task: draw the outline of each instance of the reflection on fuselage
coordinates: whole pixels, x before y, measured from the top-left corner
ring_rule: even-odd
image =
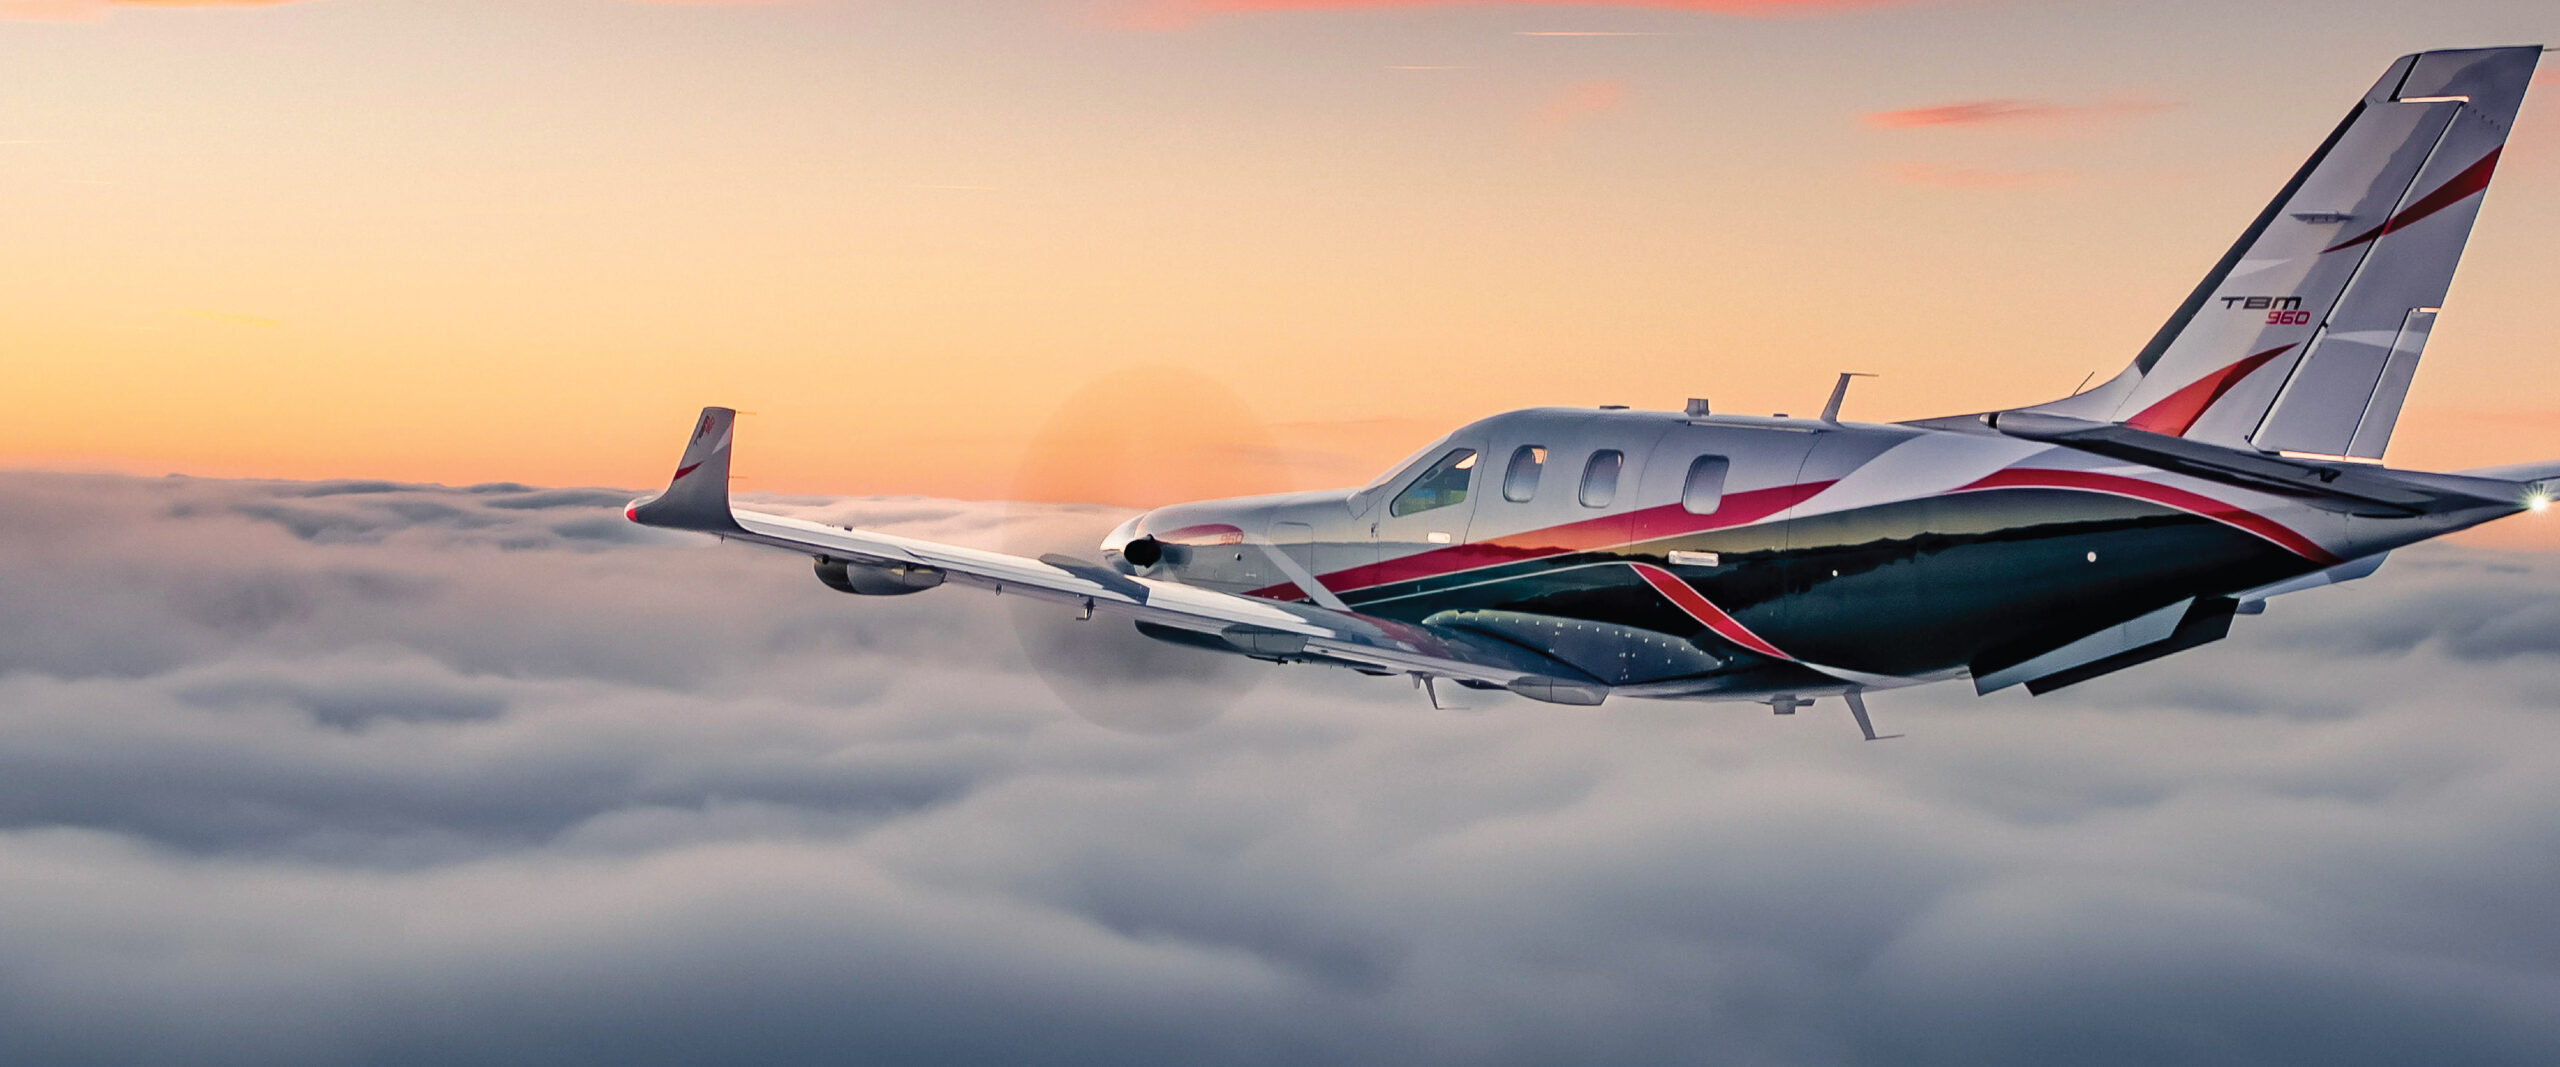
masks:
[[[1713,653],[1723,685],[1776,691],[1807,684],[1807,664],[1879,676],[1920,677],[1955,671],[2057,632],[2084,632],[2191,596],[2242,591],[2337,563],[2319,550],[2184,508],[2157,486],[2001,476],[2037,448],[1987,434],[1977,438],[1910,427],[1650,412],[1537,409],[1488,418],[1440,439],[1363,488],[1161,507],[1123,525],[1103,547],[1117,567],[1151,576],[1284,601],[1337,602],[1363,614],[1415,623],[1493,611],[1635,628]],[[1931,453],[1903,476],[1878,458],[1915,446]]]

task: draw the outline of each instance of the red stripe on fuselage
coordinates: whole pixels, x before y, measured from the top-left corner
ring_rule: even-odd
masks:
[[[1715,513],[1696,516],[1677,503],[1425,551],[1321,575],[1318,581],[1336,593],[1443,576],[1485,567],[1612,548],[1758,523],[1788,509],[1834,484],[1827,481],[1726,494]],[[1296,599],[1304,594],[1286,584],[1253,591],[1250,595],[1272,599]]]
[[[1658,567],[1640,563],[1630,563],[1631,567],[1651,586],[1684,612],[1726,640],[1756,653],[1778,659],[1793,662],[1793,658],[1755,634],[1676,576]]]
[[[2299,533],[2261,515],[2211,497],[2130,477],[2088,471],[2014,468],[1997,472],[1952,492],[1980,491],[2013,488],[2049,488],[2101,492],[2155,503],[2223,523],[2262,538],[2304,558],[2329,567],[2344,561]]]
[[[1322,575],[1320,582],[1337,593],[1449,575],[1473,569],[1619,547],[1754,524],[1788,510],[1835,484],[1825,481],[1730,494],[1714,515],[1691,515],[1679,503],[1645,509],[1628,516],[1610,516],[1466,544],[1450,546]],[[1955,493],[2013,488],[2051,488],[2101,492],[2159,504],[2228,525],[2266,540],[2308,560],[2330,567],[2344,561],[2294,530],[2253,512],[2204,495],[2125,476],[2070,470],[2007,469],[1948,492]],[[1290,581],[1249,592],[1250,596],[1283,601],[1305,600],[1307,593]]]

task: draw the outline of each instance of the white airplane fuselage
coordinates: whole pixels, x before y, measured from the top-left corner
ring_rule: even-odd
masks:
[[[1187,503],[1133,517],[1100,547],[1120,570],[1217,590],[1535,640],[1558,619],[1591,626],[1573,650],[1542,641],[1566,661],[1622,690],[1649,696],[1751,696],[1907,685],[1971,673],[1982,677],[2077,636],[2185,603],[2228,615],[2261,591],[2528,508],[2528,496],[2502,491],[2474,506],[2415,515],[2357,515],[2002,434],[1972,419],[1896,425],[1607,409],[1542,408],[1500,414],[1462,427],[1365,489]],[[1455,492],[1420,500],[1413,491],[1434,469],[1471,454]],[[1668,653],[1648,635],[1707,650],[1707,658]]]

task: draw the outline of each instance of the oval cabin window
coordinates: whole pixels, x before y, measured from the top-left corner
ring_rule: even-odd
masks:
[[[1593,454],[1587,464],[1580,485],[1580,502],[1587,507],[1604,508],[1610,505],[1614,500],[1624,459],[1623,453],[1616,450],[1602,450]]]
[[[1702,456],[1694,460],[1689,469],[1684,484],[1682,498],[1683,508],[1690,513],[1700,515],[1713,514],[1720,506],[1730,463],[1725,456]]]
[[[1504,499],[1513,502],[1527,502],[1533,497],[1541,475],[1546,454],[1546,448],[1531,445],[1521,447],[1514,452],[1506,469],[1503,491]]]

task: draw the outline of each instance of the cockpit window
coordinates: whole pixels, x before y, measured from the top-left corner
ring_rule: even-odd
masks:
[[[1504,478],[1503,493],[1505,499],[1514,502],[1527,502],[1533,497],[1541,475],[1547,450],[1541,446],[1523,445],[1514,452],[1508,464]]]
[[[1607,508],[1614,500],[1624,460],[1623,452],[1615,450],[1602,450],[1594,453],[1587,463],[1579,488],[1579,499],[1584,506],[1595,508]]]
[[[1427,456],[1437,453],[1448,445],[1449,435],[1444,435],[1401,459],[1352,493],[1350,499],[1351,509],[1355,514],[1364,513],[1392,481],[1402,476]]]
[[[1466,499],[1478,453],[1471,449],[1457,449],[1446,454],[1427,471],[1395,497],[1389,508],[1390,514],[1398,517],[1458,504]]]

